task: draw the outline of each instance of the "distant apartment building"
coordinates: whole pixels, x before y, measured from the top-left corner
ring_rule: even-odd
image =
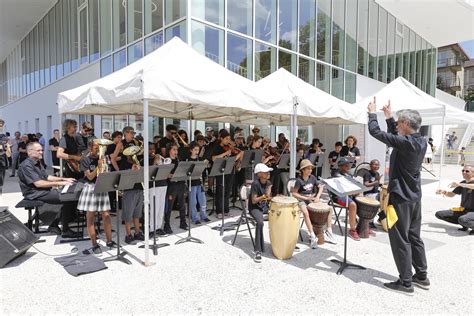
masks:
[[[437,77],[437,88],[457,97],[464,98],[464,82],[465,78],[464,71],[464,63],[469,61],[469,57],[459,44],[453,44],[438,48]]]
[[[464,94],[466,97],[470,90],[473,94],[474,92],[474,59],[465,62],[464,65]],[[474,112],[474,101],[468,101],[466,105],[466,110],[472,112]]]

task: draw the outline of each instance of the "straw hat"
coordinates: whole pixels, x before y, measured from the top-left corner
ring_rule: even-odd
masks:
[[[307,159],[303,159],[300,164],[300,168],[299,169],[300,171],[309,166],[313,167],[312,168],[316,167],[310,162],[311,161]]]

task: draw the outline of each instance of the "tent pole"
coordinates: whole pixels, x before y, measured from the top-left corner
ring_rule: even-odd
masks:
[[[62,124],[63,118],[63,114],[59,114],[59,125],[58,129],[60,130],[60,136],[63,137],[63,131],[62,127],[63,123]],[[60,166],[59,173],[60,177],[63,177],[63,159],[59,159],[59,164],[60,162],[59,168]]]
[[[297,111],[298,101],[297,96],[293,97],[293,113],[290,120],[291,124],[290,131],[290,170],[289,174],[290,178],[291,179],[295,178],[296,164],[296,148],[297,126]]]
[[[439,174],[438,189],[442,188],[441,187],[442,167],[444,163],[444,154],[445,144],[444,137],[445,133],[446,117],[446,105],[444,105],[444,111],[442,119],[442,125],[441,142],[441,146],[440,159],[439,164],[440,162],[439,170]]]
[[[148,165],[149,149],[148,142],[149,144],[149,135],[148,106],[148,100],[144,98],[143,103],[144,141],[143,143],[144,153],[144,179],[143,183],[144,187],[144,228],[145,256],[145,260],[144,265],[149,266],[152,264],[149,260],[149,180],[149,169]]]

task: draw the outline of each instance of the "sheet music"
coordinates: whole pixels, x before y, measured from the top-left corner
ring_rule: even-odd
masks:
[[[339,192],[348,192],[360,190],[360,187],[343,177],[339,177],[337,178],[332,178],[323,180],[328,184],[328,185],[334,189]]]
[[[69,188],[70,188],[71,185],[65,185],[61,191],[61,194],[66,194],[67,193]]]

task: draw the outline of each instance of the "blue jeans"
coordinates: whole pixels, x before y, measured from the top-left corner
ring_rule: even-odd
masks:
[[[198,201],[201,209],[201,220],[203,220],[207,218],[206,211],[206,197],[201,185],[196,185],[198,186],[191,186],[190,204],[192,219],[193,223],[199,220],[197,215],[197,211],[196,207]]]

